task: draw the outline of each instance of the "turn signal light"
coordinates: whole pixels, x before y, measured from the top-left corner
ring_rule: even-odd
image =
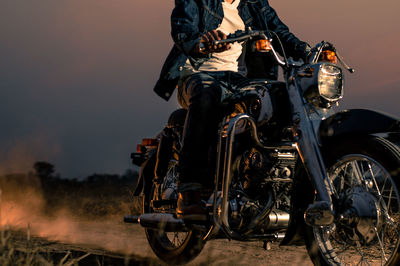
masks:
[[[136,149],[137,153],[142,153],[143,152],[142,147],[142,145],[141,144],[137,144],[137,145]]]
[[[148,138],[144,138],[143,140],[142,138],[142,144],[140,145],[145,146],[157,146],[158,144],[158,143],[157,139]]]
[[[142,138],[142,143],[137,145],[136,149],[137,153],[145,153],[148,148],[156,148],[158,145],[158,140],[156,139],[144,138],[143,140]]]
[[[257,40],[256,43],[256,50],[259,52],[268,52],[272,50],[271,43],[269,40],[261,39],[262,40]]]
[[[337,64],[337,60],[336,53],[334,51],[328,50],[326,50],[322,52],[321,57],[320,57],[322,61],[326,61],[332,63]]]

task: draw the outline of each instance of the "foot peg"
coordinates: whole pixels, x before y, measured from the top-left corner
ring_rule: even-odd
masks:
[[[334,220],[334,215],[331,208],[331,204],[329,202],[325,201],[321,201],[309,205],[307,209],[304,214],[304,218],[306,223],[310,226],[327,226],[332,224]]]

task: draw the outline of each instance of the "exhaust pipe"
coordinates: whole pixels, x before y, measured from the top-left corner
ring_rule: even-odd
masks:
[[[138,219],[139,217],[140,216],[132,215],[125,215],[124,218],[123,222],[124,221],[126,223],[139,223]]]
[[[186,232],[191,231],[185,225],[182,219],[177,219],[172,215],[174,214],[162,213],[146,213],[141,215],[140,215],[138,219],[139,223],[141,226],[146,228],[153,229],[162,230],[166,232]]]
[[[290,218],[290,214],[284,211],[273,209],[270,213],[268,217],[268,224],[267,229],[284,229],[288,228]]]

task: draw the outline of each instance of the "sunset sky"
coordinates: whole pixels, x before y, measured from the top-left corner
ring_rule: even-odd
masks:
[[[164,60],[172,45],[169,17],[174,4],[174,0],[1,0],[0,6],[0,173],[27,172],[35,161],[42,160],[52,162],[63,177],[83,177],[92,173],[122,173],[131,166],[129,156],[141,138],[154,136],[163,128],[170,112],[178,107],[174,95],[170,101],[166,102],[153,93],[152,89]],[[400,0],[371,1],[367,0],[339,0],[335,1],[317,0],[270,0],[270,4],[275,8],[281,18],[297,36],[313,45],[324,39],[334,43],[348,64],[356,69],[355,75],[346,74],[345,97],[341,104],[342,108],[372,108],[400,116],[400,73],[399,69],[400,53]]]

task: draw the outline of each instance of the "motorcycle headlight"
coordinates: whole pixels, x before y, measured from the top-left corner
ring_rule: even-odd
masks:
[[[330,102],[334,102],[340,100],[343,96],[343,76],[341,68],[331,64],[320,64],[320,68],[318,74],[318,86],[319,94],[325,99]]]

